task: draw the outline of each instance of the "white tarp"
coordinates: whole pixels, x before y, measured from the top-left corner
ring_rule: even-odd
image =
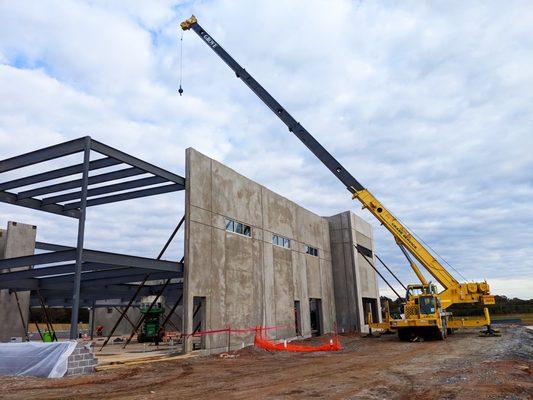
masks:
[[[34,342],[12,343],[0,343],[0,375],[21,376],[32,376],[54,378],[62,377],[66,374],[68,365],[68,358],[77,345],[76,341],[69,341],[65,342],[54,342],[50,343]]]

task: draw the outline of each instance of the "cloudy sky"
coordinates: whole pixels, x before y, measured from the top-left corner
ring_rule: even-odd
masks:
[[[388,2],[295,0],[279,2],[227,1],[0,1],[0,159],[86,135],[184,175],[184,148],[193,147],[320,215],[331,215],[349,208],[373,224],[377,250],[405,283],[415,281],[390,235],[353,201],[343,187],[235,76],[195,34],[188,32],[183,37],[183,97],[178,96],[180,21],[194,13],[205,28],[381,201],[469,280],[488,279],[495,294],[533,298],[533,34],[533,10],[529,1]],[[89,208],[86,247],[155,256],[184,211],[183,194],[170,194],[139,201]],[[73,244],[76,222],[0,204],[0,224],[10,220],[37,224],[39,240]],[[175,242],[167,258],[181,258],[180,241]]]

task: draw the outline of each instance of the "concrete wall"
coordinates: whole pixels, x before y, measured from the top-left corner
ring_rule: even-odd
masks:
[[[337,319],[337,326],[340,331],[351,331],[368,332],[368,327],[365,323],[365,316],[362,298],[374,299],[378,318],[381,318],[379,293],[376,273],[363,257],[357,251],[355,247],[358,243],[373,252],[371,262],[375,265],[373,234],[371,225],[349,211],[328,217],[331,242],[331,247],[333,262],[333,274]]]
[[[5,289],[0,291],[0,342],[9,341],[11,337],[20,337],[24,338],[29,316],[29,292],[18,292],[18,297],[24,319],[26,326],[23,326],[17,304],[14,294]],[[0,229],[0,258],[11,258],[34,254],[36,233],[36,226],[12,222],[8,222],[7,230]],[[30,267],[20,267],[12,270],[22,270]]]
[[[277,338],[291,338],[296,336],[294,324],[294,300],[300,300],[302,334],[310,336],[309,297],[322,299],[323,330],[327,332],[333,330],[335,311],[328,220],[306,210],[294,203],[192,149],[186,149],[186,193],[184,311],[185,331],[192,332],[193,297],[197,296],[206,297],[205,325],[202,329],[243,328],[258,326],[282,326],[269,332],[269,336]],[[225,218],[248,224],[252,229],[252,236],[248,237],[225,231]],[[208,335],[204,344],[212,351],[221,351],[227,348],[227,334]],[[253,342],[253,334],[232,335],[231,347]],[[286,249],[272,244],[272,233],[291,239],[291,249]],[[318,258],[305,253],[305,244],[318,248]],[[189,342],[185,350],[191,350]]]
[[[103,307],[100,305],[109,304],[123,304],[124,306],[116,308],[122,311],[128,303],[122,299],[117,299],[115,300],[111,300],[97,301],[99,306],[95,311],[95,320],[94,327],[96,332],[96,326],[100,325],[104,326],[103,335],[107,336],[114,325],[119,318],[121,313],[113,307]],[[179,317],[182,315],[182,307],[180,304],[174,311],[169,323],[165,327],[165,331],[182,331],[182,318]],[[130,335],[133,328],[126,318],[123,318],[117,327],[113,336]],[[130,307],[126,315],[135,324],[137,323],[141,315],[138,307]],[[165,300],[163,296],[163,305],[165,309],[165,317],[170,312],[174,304],[175,303],[165,303]],[[163,317],[159,322],[163,323]]]
[[[102,304],[121,304],[122,300],[120,299],[99,301],[98,302],[99,307],[95,309],[95,314],[94,330],[99,325],[104,326],[103,335],[107,336],[120,316],[120,314],[114,307],[101,307]],[[114,333],[114,335],[129,335],[133,328],[126,318],[123,318]],[[138,308],[131,307],[126,314],[131,321],[135,324],[138,320],[140,316],[140,312]],[[124,307],[119,307],[120,311],[124,309]]]

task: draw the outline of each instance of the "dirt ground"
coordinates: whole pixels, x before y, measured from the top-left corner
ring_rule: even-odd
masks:
[[[55,379],[0,377],[0,399],[168,399],[184,398],[207,399],[301,399],[316,398],[339,399],[410,399],[414,398],[437,399],[533,399],[533,335],[520,326],[509,326],[502,329],[502,338],[480,338],[475,331],[452,334],[445,342],[431,341],[410,343],[400,342],[394,335],[385,335],[379,338],[363,338],[356,336],[341,336],[344,350],[334,353],[269,353],[261,350],[243,349],[234,360],[217,357],[200,357],[120,367],[88,376]]]

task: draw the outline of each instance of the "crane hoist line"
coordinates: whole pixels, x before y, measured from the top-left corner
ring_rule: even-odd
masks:
[[[191,30],[195,32],[261,100],[316,157],[336,176],[351,194],[353,199],[357,199],[393,236],[400,248],[413,256],[432,277],[445,289],[438,294],[435,285],[428,283],[418,269],[416,263],[411,260],[410,265],[422,283],[408,286],[405,306],[405,318],[395,320],[388,318],[391,329],[396,329],[401,339],[407,339],[412,336],[427,333],[438,336],[443,339],[450,330],[461,327],[469,327],[486,326],[489,334],[494,332],[490,326],[490,316],[486,306],[494,304],[494,296],[490,295],[490,289],[486,281],[462,283],[456,280],[436,258],[409,231],[377,198],[354,177],[260,84],[238,63],[228,53],[198,22],[194,15],[182,22],[181,27],[184,31]],[[456,303],[476,303],[483,306],[484,317],[471,319],[454,319],[445,309]]]

